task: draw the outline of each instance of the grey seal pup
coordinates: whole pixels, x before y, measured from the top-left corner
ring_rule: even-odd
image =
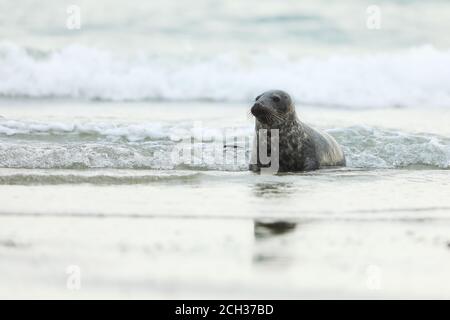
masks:
[[[253,153],[252,160],[249,166],[250,171],[259,172],[263,168],[268,168],[270,164],[266,162],[261,161],[260,148],[267,149],[266,153],[270,158],[271,152],[271,135],[278,131],[278,146],[272,146],[272,149],[277,147],[278,159],[277,172],[293,172],[314,170],[325,167],[345,166],[346,162],[344,154],[340,146],[333,137],[326,133],[313,128],[300,121],[297,115],[294,104],[289,94],[280,90],[271,90],[264,93],[256,97],[255,102],[250,111],[255,118],[255,140],[252,151]],[[261,132],[265,132],[265,136],[261,136]],[[272,132],[271,129],[279,129]]]

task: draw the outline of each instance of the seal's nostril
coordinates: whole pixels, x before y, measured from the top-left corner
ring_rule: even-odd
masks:
[[[256,103],[252,106],[251,111],[251,112],[254,116],[255,115],[261,110],[262,106],[260,103]]]

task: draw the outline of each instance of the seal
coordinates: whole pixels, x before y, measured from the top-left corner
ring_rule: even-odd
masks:
[[[270,90],[256,97],[255,102],[250,111],[255,118],[255,127],[256,133],[252,152],[253,156],[249,168],[251,171],[258,172],[263,168],[269,167],[269,163],[261,161],[261,153],[260,149],[263,147],[267,149],[267,156],[271,157],[272,163],[273,161],[271,154],[277,147],[278,157],[277,172],[291,172],[315,170],[320,168],[327,167],[345,166],[346,162],[344,154],[340,146],[333,137],[326,133],[313,128],[300,121],[295,110],[294,104],[289,94],[280,90]],[[273,132],[278,133],[278,146],[274,146],[273,140],[269,140],[275,134]]]

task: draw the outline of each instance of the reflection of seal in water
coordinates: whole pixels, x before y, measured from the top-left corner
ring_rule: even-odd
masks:
[[[286,92],[276,90],[266,92],[258,96],[251,110],[256,119],[256,134],[257,136],[255,150],[258,155],[258,157],[254,163],[250,164],[250,170],[259,172],[261,167],[267,167],[270,165],[263,165],[259,158],[259,139],[260,129],[267,129],[267,155],[270,156],[270,129],[278,129],[279,139],[279,172],[307,171],[329,166],[345,166],[345,159],[343,151],[334,138],[324,132],[319,131],[308,126],[299,120],[295,111],[295,107],[290,97]]]

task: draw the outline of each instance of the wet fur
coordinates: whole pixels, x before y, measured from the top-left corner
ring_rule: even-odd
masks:
[[[345,166],[345,156],[339,144],[328,134],[315,129],[303,123],[299,120],[295,111],[295,107],[291,99],[287,93],[278,90],[266,92],[258,97],[255,104],[258,108],[252,107],[252,113],[257,115],[255,123],[256,136],[260,129],[267,129],[267,153],[270,157],[270,129],[279,129],[279,168],[278,172],[290,172],[315,170],[323,167],[338,166]],[[269,165],[262,165],[259,160],[259,155],[256,164],[250,164],[249,170],[259,172],[261,167],[269,167]],[[274,95],[282,98],[280,102],[275,102],[272,100]],[[259,153],[259,146],[257,142],[255,148]]]

